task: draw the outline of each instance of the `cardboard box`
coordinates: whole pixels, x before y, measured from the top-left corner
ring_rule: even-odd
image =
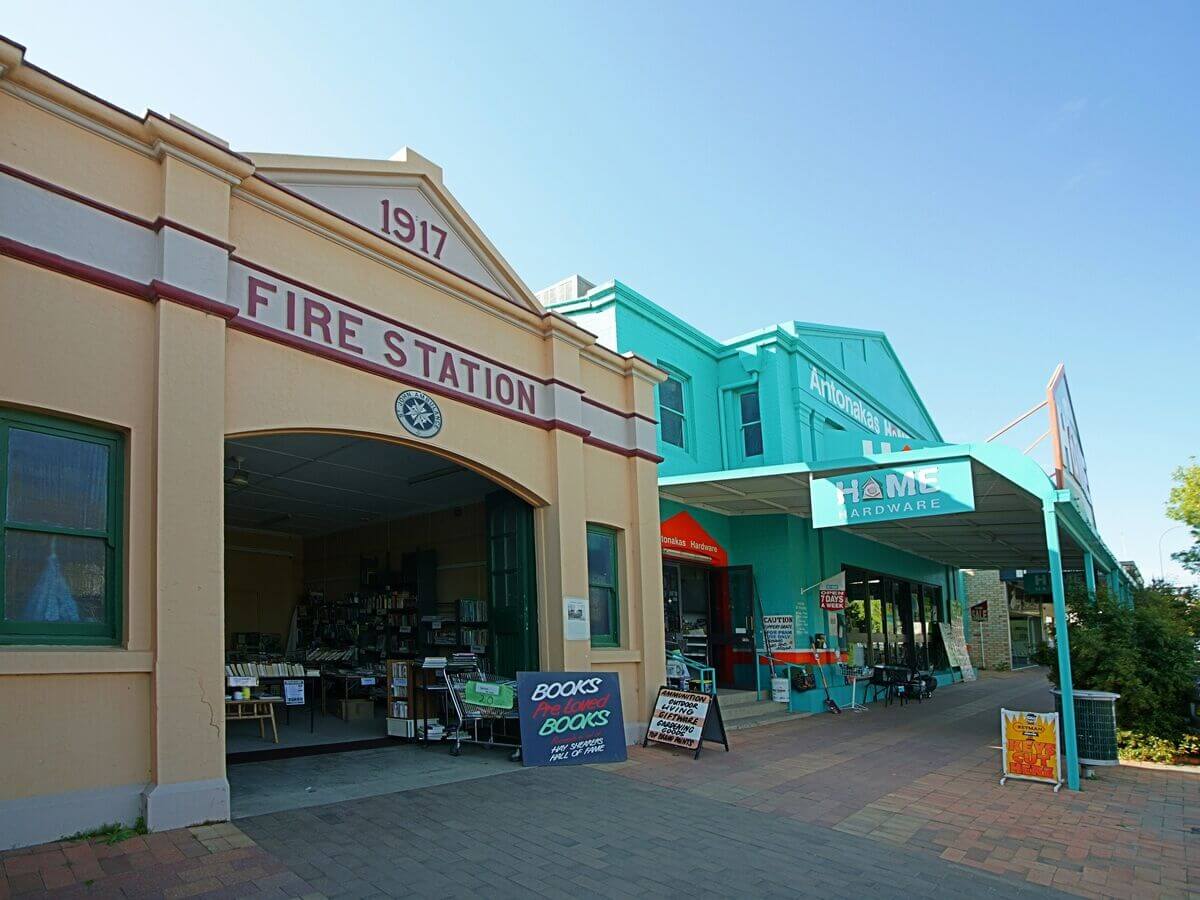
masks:
[[[340,709],[339,717],[347,721],[354,721],[374,718],[374,701],[367,699],[351,699],[338,701]]]

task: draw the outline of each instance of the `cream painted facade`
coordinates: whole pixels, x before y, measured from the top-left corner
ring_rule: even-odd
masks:
[[[238,154],[192,125],[153,113],[132,116],[24,61],[23,47],[0,45],[0,406],[113,429],[125,438],[120,637],[113,646],[0,645],[0,773],[0,848],[30,843],[144,814],[152,830],[228,818],[223,699],[225,554],[223,445],[227,437],[305,431],[341,433],[406,444],[461,463],[511,490],[535,507],[540,660],[542,669],[619,671],[628,733],[636,733],[665,674],[653,398],[660,371],[637,357],[613,353],[565,318],[547,313],[447,191],[439,168],[409,150],[388,161]],[[618,530],[621,647],[607,650],[564,639],[563,599],[588,596],[585,530],[589,522]],[[399,426],[396,395],[411,386],[435,395],[445,420],[438,435],[421,441]],[[389,197],[406,206],[389,234],[364,213]],[[427,222],[428,253],[404,244]]]

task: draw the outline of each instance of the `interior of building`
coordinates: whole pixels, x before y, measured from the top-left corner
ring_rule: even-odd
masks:
[[[533,562],[532,510],[525,502],[481,474],[454,461],[405,445],[343,434],[289,433],[228,439],[225,462],[226,563],[225,592],[227,754],[230,763],[373,746],[403,740],[437,739],[452,722],[443,700],[422,687],[442,681],[442,672],[422,666],[424,660],[473,660],[485,674],[512,677],[519,668],[536,668],[536,620]]]

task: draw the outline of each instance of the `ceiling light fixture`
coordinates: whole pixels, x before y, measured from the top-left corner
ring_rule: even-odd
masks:
[[[226,480],[226,485],[232,487],[243,488],[249,486],[249,474],[244,467],[244,457],[231,457],[230,460],[234,466],[234,472]]]

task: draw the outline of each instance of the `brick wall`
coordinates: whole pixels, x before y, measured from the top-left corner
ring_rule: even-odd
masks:
[[[1006,584],[1000,580],[998,570],[980,571],[964,570],[968,609],[965,618],[970,623],[970,654],[973,664],[978,668],[1011,668],[1011,642]],[[981,621],[971,621],[969,608],[986,600],[988,604],[987,618]]]

